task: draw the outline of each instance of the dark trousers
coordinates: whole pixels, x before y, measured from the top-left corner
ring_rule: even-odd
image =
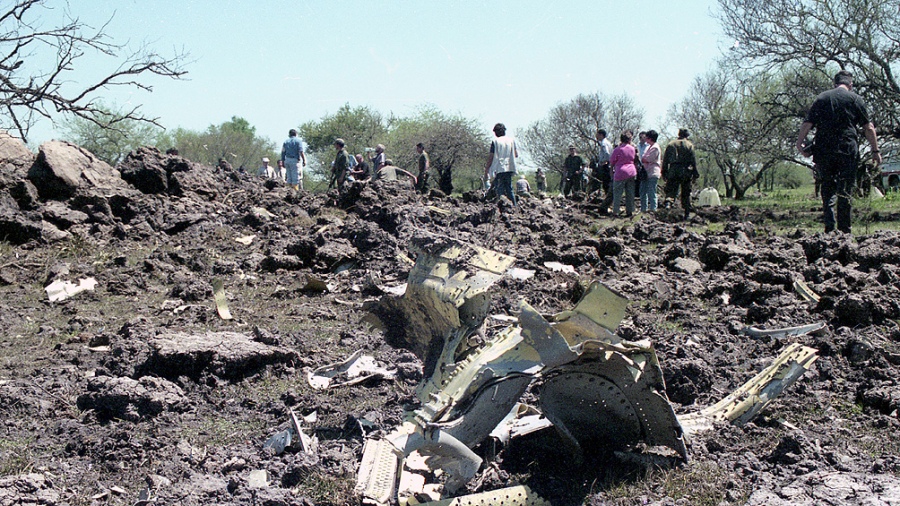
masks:
[[[671,179],[667,180],[665,186],[665,193],[667,198],[676,199],[680,192],[681,196],[681,205],[686,215],[691,209],[691,193],[692,179],[688,177],[688,178],[679,179],[675,180]]]
[[[515,205],[517,205],[517,201],[514,193],[512,189],[512,177],[515,173],[510,171],[511,172],[502,172],[497,174],[495,179],[496,191],[498,196],[504,195]]]
[[[817,154],[815,161],[820,170],[821,180],[821,194],[823,202],[823,212],[825,231],[830,232],[836,228],[846,234],[851,232],[852,196],[855,186],[857,167],[857,155],[825,154]]]

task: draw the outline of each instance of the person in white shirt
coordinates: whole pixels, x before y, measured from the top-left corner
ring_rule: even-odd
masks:
[[[270,160],[266,157],[262,157],[262,165],[258,171],[258,175],[269,179],[274,178],[276,174],[275,168],[269,165]]]
[[[505,195],[514,205],[518,205],[512,187],[512,176],[517,173],[515,159],[519,156],[514,137],[506,135],[506,128],[504,124],[498,122],[493,129],[496,138],[492,141],[489,158],[485,166],[484,175],[488,181],[492,175],[494,179],[498,196]]]

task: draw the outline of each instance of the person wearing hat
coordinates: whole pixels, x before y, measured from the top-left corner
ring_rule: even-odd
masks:
[[[530,184],[526,178],[526,174],[521,174],[519,178],[516,182],[516,192],[517,196],[530,196],[530,190],[531,192]]]
[[[262,165],[259,170],[258,173],[259,176],[270,179],[275,177],[276,173],[274,167],[268,164],[270,161],[268,157],[262,157]]]
[[[582,176],[584,161],[582,157],[577,154],[577,149],[573,143],[568,146],[569,153],[564,162],[565,175],[563,194],[567,196],[574,191],[581,191]]]

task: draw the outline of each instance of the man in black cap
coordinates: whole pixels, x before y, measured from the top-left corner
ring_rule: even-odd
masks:
[[[818,95],[801,126],[796,145],[797,149],[805,156],[813,156],[820,172],[825,232],[832,232],[836,227],[840,232],[851,233],[852,193],[854,188],[859,158],[857,127],[862,127],[870,146],[874,162],[880,166],[882,159],[878,147],[877,136],[874,124],[870,121],[865,103],[858,95],[852,92],[853,75],[845,70],[841,70],[834,77],[834,88]],[[806,143],[807,136],[814,127],[816,131],[812,150]],[[835,202],[838,214],[835,220]]]

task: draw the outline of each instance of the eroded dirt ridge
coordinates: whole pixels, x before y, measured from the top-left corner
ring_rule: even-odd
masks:
[[[577,467],[554,431],[540,431],[500,445],[488,440],[475,450],[486,461],[462,493],[524,484],[553,504],[696,504],[709,496],[727,504],[900,503],[898,444],[900,236],[888,232],[854,238],[803,232],[778,237],[759,224],[761,216],[734,208],[703,210],[687,225],[664,212],[626,222],[596,217],[595,204],[523,198],[519,210],[478,196],[417,195],[400,181],[356,187],[345,193],[297,194],[277,183],[203,166],[150,149],[138,150],[114,170],[75,145],[45,143],[37,156],[5,136],[0,141],[0,278],[3,367],[0,371],[0,504],[133,504],[148,500],[163,504],[342,504],[356,500],[352,490],[365,436],[397,426],[423,374],[420,359],[362,323],[364,303],[405,282],[415,259],[408,240],[421,233],[450,237],[515,257],[515,267],[536,271],[531,279],[503,276],[492,286],[485,338],[510,324],[502,315],[517,315],[522,298],[544,316],[573,307],[591,280],[599,280],[631,300],[617,334],[633,342],[649,338],[657,351],[668,397],[679,415],[710,405],[757,373],[793,341],[817,349],[820,357],[806,376],[745,427],[722,425],[690,439],[688,464],[679,470],[646,474],[643,462],[623,462],[607,454],[588,455]],[[396,378],[322,390],[311,389],[303,371],[339,361],[360,349],[396,371]],[[313,421],[305,429],[319,440],[316,452],[262,450],[265,440],[289,426],[289,408]],[[98,286],[59,302],[49,302],[44,287],[57,279],[75,282],[93,276]],[[825,321],[824,329],[804,336],[747,335],[745,327],[780,328]],[[212,279],[223,280],[233,321],[220,319],[213,303]],[[799,279],[821,298],[807,303],[793,286]],[[695,233],[709,222],[724,223],[722,232]],[[552,261],[575,268],[561,271]]]

